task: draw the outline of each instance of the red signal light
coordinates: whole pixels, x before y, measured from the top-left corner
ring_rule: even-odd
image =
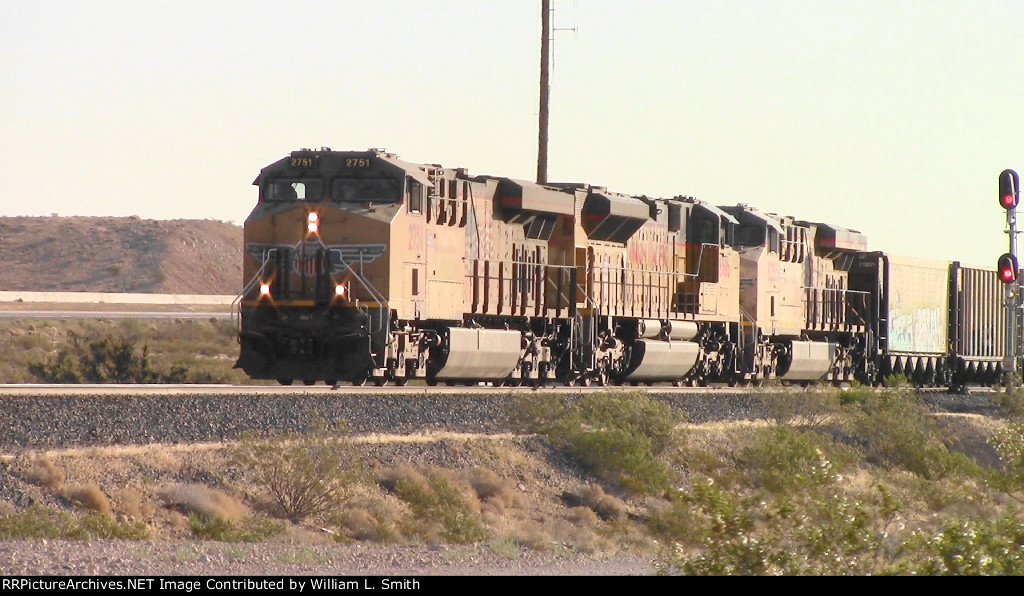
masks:
[[[1019,176],[1014,170],[1008,169],[1000,173],[999,178],[999,196],[1000,206],[1008,210],[1015,209],[1019,201]]]
[[[1016,281],[1018,273],[1018,263],[1016,257],[1008,252],[999,257],[997,266],[999,279],[1004,283],[1012,283]]]

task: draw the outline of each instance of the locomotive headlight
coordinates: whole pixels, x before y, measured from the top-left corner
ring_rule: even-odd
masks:
[[[347,294],[347,290],[344,284],[337,284],[335,288],[335,293],[337,297],[343,297]]]
[[[318,233],[319,229],[319,214],[315,212],[311,212],[307,214],[307,229],[309,233]]]
[[[266,283],[262,283],[259,288],[260,296],[263,297],[269,297],[271,290],[270,284]]]

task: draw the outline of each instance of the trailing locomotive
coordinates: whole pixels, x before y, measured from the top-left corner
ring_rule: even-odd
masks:
[[[995,271],[868,252],[865,235],[852,230],[765,213],[746,205],[717,207],[690,197],[654,198],[619,194],[588,184],[539,184],[428,164],[410,164],[383,150],[335,151],[302,149],[264,168],[256,180],[260,199],[245,223],[244,289],[239,302],[239,367],[251,377],[288,383],[391,382],[531,384],[755,383],[774,378],[801,383],[820,381],[878,383],[890,374],[908,374],[916,383],[957,386],[998,380],[1002,358],[1000,288]]]

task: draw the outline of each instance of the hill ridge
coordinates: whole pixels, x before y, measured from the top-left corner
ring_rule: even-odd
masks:
[[[71,292],[113,292],[228,295],[240,293],[242,281],[243,234],[241,226],[217,220],[203,219],[152,220],[131,216],[0,216],[0,253],[5,257],[0,272],[0,290]]]

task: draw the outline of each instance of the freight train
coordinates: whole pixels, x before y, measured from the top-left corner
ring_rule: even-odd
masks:
[[[244,225],[244,289],[238,303],[240,353],[236,366],[255,379],[327,384],[490,383],[505,385],[673,384],[680,385],[788,383],[880,383],[901,374],[920,386],[963,387],[1000,381],[1006,330],[1001,284],[994,269],[868,251],[866,236],[855,230],[768,213],[748,205],[716,206],[688,196],[660,198],[622,194],[589,184],[532,182],[504,177],[471,174],[465,169],[407,162],[384,150],[340,151],[301,149],[263,168],[255,181],[259,199]]]

